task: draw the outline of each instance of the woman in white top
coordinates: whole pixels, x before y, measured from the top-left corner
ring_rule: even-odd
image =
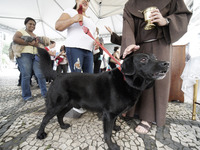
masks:
[[[88,8],[89,2],[91,0],[76,0],[76,4],[73,9],[71,8],[64,10],[64,12],[57,21],[55,26],[57,31],[63,31],[67,29],[67,37],[65,45],[66,47],[67,56],[71,72],[93,73],[93,55],[92,51],[94,47],[94,43],[93,39],[84,33],[82,27],[85,26],[90,29],[91,34],[95,35],[96,27],[92,20],[88,17],[87,17],[85,13]],[[78,10],[81,4],[82,6],[82,14],[78,14]],[[78,23],[81,21],[83,22],[83,26],[82,26]]]
[[[55,26],[56,30],[61,31],[67,30],[67,36],[66,43],[65,43],[68,62],[71,70],[71,72],[93,73],[93,55],[92,51],[94,48],[94,44],[97,48],[97,43],[94,43],[93,39],[84,33],[82,27],[85,26],[88,28],[93,36],[95,35],[96,27],[96,26],[90,18],[86,16],[86,13],[85,13],[88,8],[90,0],[76,0],[76,4],[73,9],[71,8],[66,9],[57,21]],[[82,14],[78,14],[78,10],[80,7],[80,5],[82,5]],[[80,113],[84,112],[76,109],[75,110]],[[83,22],[83,25],[80,25],[79,22]]]

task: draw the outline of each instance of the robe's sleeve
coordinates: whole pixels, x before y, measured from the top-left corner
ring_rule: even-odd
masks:
[[[120,56],[122,56],[124,52],[124,51],[129,45],[137,43],[135,41],[134,29],[135,29],[134,25],[134,21],[132,15],[125,10],[124,9],[123,20],[123,24],[122,39],[121,47]]]
[[[169,25],[163,28],[164,37],[166,40],[166,41],[168,44],[176,42],[178,40],[187,32],[187,28],[192,14],[187,8],[183,0],[173,0],[169,14],[170,15],[166,17],[169,19]]]
[[[121,45],[122,36],[118,36],[117,34],[113,32],[111,35],[111,42],[118,45]]]

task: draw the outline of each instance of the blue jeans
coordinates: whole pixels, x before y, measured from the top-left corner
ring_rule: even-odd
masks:
[[[68,60],[69,64],[71,71],[72,72],[78,72],[89,73],[93,73],[93,53],[91,51],[78,48],[73,48],[67,47],[66,49],[67,55],[66,53]]]
[[[39,64],[39,57],[36,55],[35,55],[28,53],[22,53],[20,57],[16,59],[20,70],[20,72],[22,76],[21,86],[22,88],[22,96],[25,101],[31,97],[32,97],[31,92],[30,86],[30,82],[32,71],[33,70],[35,74],[36,78],[37,76],[39,86],[41,90],[41,94],[43,97],[46,96],[47,91],[46,86],[46,80],[41,71]]]

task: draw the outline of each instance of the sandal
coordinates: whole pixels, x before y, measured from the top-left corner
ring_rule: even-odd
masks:
[[[147,125],[143,123],[142,124],[142,120],[137,126],[137,127],[135,128],[135,132],[141,134],[147,134],[150,130],[152,126],[152,123],[148,122],[146,123],[149,125]],[[143,128],[142,130],[144,130],[144,132],[141,132],[141,129],[137,130],[136,129],[137,128],[139,127],[139,126]],[[145,122],[146,122],[146,121],[145,120]]]

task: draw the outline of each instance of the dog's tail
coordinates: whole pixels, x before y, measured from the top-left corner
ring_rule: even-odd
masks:
[[[44,49],[38,47],[37,50],[38,48],[38,52],[40,59],[40,67],[46,79],[50,80],[54,80],[57,76],[58,75],[56,71],[54,71],[51,65],[51,61],[49,53]]]

